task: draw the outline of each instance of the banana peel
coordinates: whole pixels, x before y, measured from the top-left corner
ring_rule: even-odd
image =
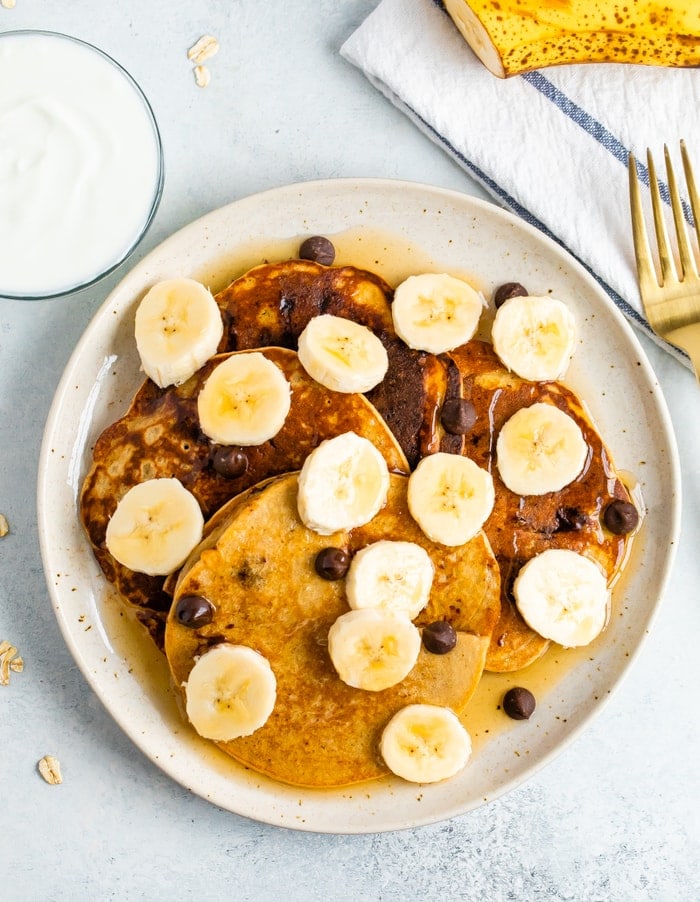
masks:
[[[632,63],[671,67],[700,67],[700,2],[696,0],[619,0],[477,0],[443,0],[445,8],[472,49],[489,70],[498,77],[504,78],[548,66],[592,62]]]

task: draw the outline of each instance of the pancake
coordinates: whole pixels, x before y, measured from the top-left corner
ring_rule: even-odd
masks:
[[[362,395],[331,392],[310,378],[302,368],[294,351],[268,347],[261,352],[282,369],[291,386],[291,408],[284,426],[272,440],[246,450],[248,469],[238,478],[227,478],[212,468],[212,454],[217,446],[200,431],[197,413],[197,395],[210,373],[225,355],[216,356],[181,386],[160,389],[149,379],[141,386],[127,412],[99,436],[93,452],[93,464],[84,482],[80,499],[80,516],[98,561],[108,580],[115,585],[121,596],[137,609],[138,617],[161,647],[164,618],[171,604],[164,577],[154,577],[129,570],[114,559],[105,546],[105,531],[120,498],[134,485],[156,477],[176,477],[195,496],[207,520],[228,500],[270,476],[299,469],[310,452],[323,440],[351,430],[371,440],[385,458],[391,471],[408,473],[408,464],[395,438],[371,404]]]
[[[381,731],[396,710],[416,701],[450,706],[458,712],[464,709],[481,676],[489,640],[499,615],[499,569],[483,533],[461,547],[448,548],[429,542],[407,511],[405,476],[393,475],[387,504],[367,526],[322,537],[302,526],[296,507],[297,475],[288,473],[251,492],[244,504],[236,501],[218,515],[218,530],[182,571],[174,601],[186,595],[203,595],[213,603],[216,615],[210,624],[193,629],[182,626],[171,611],[166,626],[165,649],[174,685],[182,690],[196,657],[222,641],[253,647],[267,658],[277,679],[277,703],[267,723],[252,735],[218,745],[239,762],[284,783],[313,787],[341,786],[379,777],[389,772],[377,752]],[[441,656],[422,651],[413,670],[401,684],[376,693],[348,687],[336,674],[327,651],[326,636],[333,621],[348,610],[343,580],[328,581],[315,574],[314,558],[321,549],[331,546],[353,552],[383,537],[415,542],[427,550],[436,568],[429,604],[414,622],[423,626],[437,619],[448,619],[459,633],[457,648]]]
[[[402,447],[411,467],[415,467],[421,457],[438,449],[436,433],[437,414],[449,387],[449,360],[410,349],[395,334],[391,312],[393,290],[379,275],[350,266],[328,267],[303,259],[256,266],[215,296],[224,320],[224,335],[218,350],[229,351],[275,345],[296,349],[298,337],[312,317],[322,314],[342,316],[366,326],[377,335],[386,348],[389,362],[387,375],[380,385],[368,392],[367,396],[388,424]]]
[[[518,670],[533,662],[547,650],[549,643],[526,625],[516,608],[511,589],[520,567],[533,556],[549,548],[569,549],[594,560],[600,565],[610,581],[618,571],[624,559],[629,536],[614,535],[603,525],[602,514],[607,504],[616,499],[631,500],[627,489],[616,471],[609,451],[577,396],[560,382],[529,382],[514,375],[503,367],[489,343],[473,341],[449,354],[459,369],[462,379],[462,396],[473,403],[478,415],[474,427],[463,439],[462,453],[492,473],[496,498],[493,512],[484,526],[501,571],[502,596],[501,615],[492,637],[486,664],[487,670],[504,672]],[[496,462],[496,438],[501,427],[514,412],[537,402],[553,404],[574,419],[581,429],[589,449],[588,460],[580,476],[560,491],[538,496],[519,496],[510,491],[500,478]]]

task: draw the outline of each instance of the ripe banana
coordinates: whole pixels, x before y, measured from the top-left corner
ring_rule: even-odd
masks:
[[[321,443],[306,459],[299,474],[297,506],[300,518],[306,527],[321,535],[329,535],[335,532],[363,525],[371,520],[385,504],[390,484],[388,467],[382,455],[369,440],[352,432],[347,432]]]
[[[377,608],[404,614],[412,621],[428,603],[434,572],[432,560],[424,548],[412,542],[404,541],[380,540],[360,549],[354,556],[348,571],[345,585],[348,604],[354,610],[369,608]]]
[[[490,71],[501,78],[552,65],[592,62],[631,63],[679,67],[700,65],[700,33],[697,5],[686,0],[666,0],[663,6],[643,0],[571,0],[546,3],[529,0],[444,0],[445,8],[472,49]]]
[[[209,376],[197,399],[198,414],[202,431],[214,441],[224,445],[254,446],[262,444],[275,436],[283,426],[290,409],[291,397],[291,388],[280,368],[259,352],[237,352],[218,364]]]
[[[505,366],[522,378],[533,381],[555,380],[564,376],[574,352],[576,341],[576,324],[573,314],[563,302],[552,297],[519,296],[509,299],[497,310],[492,329],[492,338],[494,349]]]
[[[432,783],[447,779],[458,773],[467,763],[471,754],[471,737],[454,712],[449,708],[426,704],[413,704],[400,709],[392,718],[384,729],[380,742],[380,753],[389,769],[396,775],[408,781],[420,783]]]
[[[409,277],[396,288],[392,306],[392,317],[396,333],[410,348],[438,354],[451,350],[469,341],[475,334],[484,305],[484,298],[465,282],[447,274],[427,273]]]
[[[351,320],[328,314],[322,314],[311,319],[300,335],[298,341],[298,353],[301,364],[311,377],[328,389],[344,393],[360,393],[369,391],[383,380],[388,368],[388,355],[380,339],[367,327]]]
[[[461,545],[467,542],[477,534],[491,513],[495,499],[493,480],[490,474],[468,458],[439,451],[422,459],[409,478],[407,496],[409,511],[427,537],[432,541],[449,546]]]
[[[105,540],[108,551],[120,563],[131,570],[153,576],[170,574],[179,568],[202,538],[203,516],[197,500],[176,478],[157,478],[138,484],[127,491],[118,504],[107,526]]]
[[[610,597],[605,575],[596,563],[590,559],[568,549],[548,549],[528,561],[521,569],[513,585],[513,592],[519,612],[530,627],[542,636],[567,647],[587,645],[602,631],[607,619]]]
[[[496,445],[498,471],[506,487],[518,495],[541,495],[560,490],[574,480],[581,472],[588,458],[589,448],[577,423],[567,414],[550,404],[538,402],[513,414],[501,428]]]
[[[212,294],[200,283],[188,278],[177,278],[159,282],[148,291],[137,308],[135,319],[135,338],[143,370],[160,388],[184,383],[215,353],[223,333],[223,325],[219,309]]]
[[[413,668],[417,660],[421,646],[420,632],[406,615],[376,608],[367,608],[359,610],[352,610],[338,617],[328,631],[328,653],[341,680],[352,687],[369,691],[380,691],[395,685],[403,680]]]
[[[210,649],[196,660],[185,685],[187,716],[197,732],[205,738],[223,742],[250,735],[265,724],[274,708],[276,697],[276,680],[268,660],[256,651],[246,646],[222,643]]]

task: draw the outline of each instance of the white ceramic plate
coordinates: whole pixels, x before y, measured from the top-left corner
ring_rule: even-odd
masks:
[[[668,576],[679,523],[679,487],[677,454],[665,404],[653,374],[630,327],[589,275],[554,243],[508,213],[466,195],[416,184],[373,180],[338,180],[294,185],[246,198],[205,216],[169,238],[126,276],[100,308],[78,345],[61,380],[47,423],[39,470],[39,528],[44,565],[55,610],[67,644],[94,691],[135,744],[177,782],[223,808],[260,821],[302,830],[341,833],[366,833],[418,826],[465,813],[521,783],[568,743],[592,717],[619,682],[646,635]],[[76,500],[98,433],[121,414],[141,380],[132,332],[134,307],[147,287],[166,276],[191,275],[218,289],[251,264],[295,255],[302,235],[330,235],[340,251],[336,262],[354,262],[382,273],[392,282],[416,271],[445,270],[469,275],[488,297],[496,286],[511,279],[523,282],[533,294],[553,293],[574,307],[582,341],[566,380],[583,395],[620,468],[637,476],[648,512],[624,578],[616,587],[614,617],[589,654],[566,661],[553,689],[548,684],[552,674],[537,677],[538,708],[531,721],[517,723],[502,717],[487,739],[479,737],[472,760],[460,776],[440,785],[418,786],[392,778],[339,791],[306,791],[277,784],[242,768],[184,726],[169,688],[165,663],[144,634],[124,615],[97,566],[78,522]],[[498,697],[485,700],[494,710]]]

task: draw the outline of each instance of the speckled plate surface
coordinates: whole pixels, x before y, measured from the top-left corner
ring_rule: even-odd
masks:
[[[267,823],[303,830],[336,833],[366,833],[413,827],[463,814],[522,783],[577,735],[619,683],[648,632],[671,568],[679,525],[680,505],[677,453],[666,407],[654,376],[630,327],[590,276],[565,252],[528,225],[494,206],[459,193],[416,184],[381,180],[339,180],[298,184],[251,196],[209,214],[170,237],[132,270],[100,307],[67,365],[48,418],[40,460],[38,498],[41,550],[52,601],[66,642],[90,685],[133,742],[174,780],[224,809]],[[572,306],[579,324],[580,344],[566,380],[584,398],[619,467],[636,478],[648,512],[624,575],[615,588],[613,616],[604,634],[586,651],[543,673],[531,673],[538,693],[538,708],[529,722],[511,722],[496,710],[498,697],[492,690],[477,703],[492,709],[494,730],[476,724],[475,751],[467,768],[453,781],[422,787],[392,778],[335,791],[309,791],[277,784],[242,768],[185,726],[168,685],[167,667],[146,636],[124,613],[98,568],[77,518],[77,498],[97,434],[124,411],[141,380],[133,335],[133,310],[146,289],[162,278],[185,275],[201,279],[217,290],[254,263],[294,256],[302,235],[326,234],[337,244],[339,261],[372,268],[394,283],[412,272],[446,270],[468,276],[488,297],[496,285],[517,279],[534,294],[554,293]],[[528,673],[511,682],[527,685]]]

